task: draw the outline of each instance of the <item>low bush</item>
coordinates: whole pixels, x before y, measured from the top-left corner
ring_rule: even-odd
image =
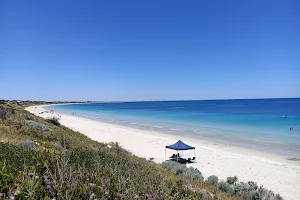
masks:
[[[237,183],[233,185],[233,187],[236,195],[237,194],[238,194],[245,191],[249,191],[250,189],[250,185],[246,184],[248,183],[240,182],[242,183]]]
[[[238,181],[238,180],[237,176],[233,176],[235,177],[227,177],[227,183],[232,184],[233,184]]]
[[[35,142],[34,142],[30,140],[24,140],[26,141],[22,141],[18,143],[18,146],[25,150],[35,150],[36,148]]]
[[[171,161],[165,161],[160,164],[166,169],[170,171],[174,169],[174,168],[179,165],[181,164]]]
[[[182,176],[185,177],[189,178],[190,179],[198,179],[202,181],[203,181],[204,178],[203,177],[201,172],[196,168],[191,167],[189,168],[185,168],[187,169],[183,171]]]
[[[233,185],[223,182],[222,185],[220,183],[219,189],[225,192],[230,194],[233,191],[229,188],[232,187],[234,191],[234,193],[233,194],[243,200],[283,200],[283,198],[278,194],[276,194],[273,192],[264,188],[263,186],[258,187],[257,188],[256,183],[250,182],[246,183],[240,182],[242,183],[236,183]]]
[[[205,183],[211,185],[216,185],[217,184],[219,180],[217,176],[213,175],[211,176],[210,176],[206,179]]]
[[[260,199],[264,199],[277,200],[281,200],[283,199],[278,193],[277,195],[273,192],[264,188],[265,187],[261,186],[257,189],[257,191],[259,198]]]
[[[203,177],[201,172],[197,169],[192,167],[186,167],[186,165],[177,163],[178,162],[170,161],[166,161],[161,164],[166,170],[173,171],[176,175],[180,175],[180,176],[195,180],[195,179],[199,179],[199,180],[203,181]]]
[[[41,129],[42,131],[46,131],[45,132],[50,130],[46,125],[36,122],[32,120],[25,120],[25,123],[30,126]]]
[[[13,145],[0,143],[0,192],[5,198],[18,199],[117,199],[201,199],[202,193],[196,193],[186,188],[181,182],[171,178],[165,179],[162,176],[157,170],[157,166],[151,165],[145,160],[131,156],[129,153],[121,155],[114,151],[103,149],[98,151],[88,150],[66,150],[55,156],[47,152],[31,151],[25,151],[21,148]]]
[[[46,121],[56,126],[60,126],[60,124],[58,118],[53,117],[51,118],[47,118]]]
[[[4,120],[6,118],[7,114],[7,112],[4,106],[0,105],[0,119]]]
[[[232,185],[228,184],[227,182],[221,181],[219,184],[219,189],[222,191],[227,193],[231,195],[235,194],[235,190],[234,190]]]

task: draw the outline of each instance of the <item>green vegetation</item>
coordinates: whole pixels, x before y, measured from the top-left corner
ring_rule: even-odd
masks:
[[[24,140],[26,141],[22,141],[18,143],[18,146],[22,148],[24,150],[34,150],[36,149],[36,145],[33,141],[29,140]]]
[[[245,183],[243,182],[237,183],[238,179],[236,176],[232,177],[227,177],[227,182],[221,181],[220,183],[218,177],[214,175],[207,177],[207,179],[203,182],[207,185],[214,185],[220,190],[234,197],[245,200],[260,200],[264,199],[273,200],[279,200],[284,199],[279,195],[277,195],[261,186],[259,188],[256,183],[252,182]],[[192,179],[197,179],[203,181],[202,175],[200,171],[191,167],[189,169],[184,165],[171,161],[162,162],[162,166],[167,170],[172,171],[178,175]]]
[[[229,178],[231,184],[224,182],[218,182],[218,178],[209,178],[204,181],[201,172],[197,169],[191,168],[172,162],[165,162],[160,165],[135,156],[120,147],[116,142],[108,145],[96,142],[79,133],[60,125],[58,121],[45,120],[22,109],[31,103],[21,104],[14,102],[1,102],[0,107],[0,198],[9,199],[113,199],[226,199],[281,199],[280,196],[276,196],[270,191],[258,186],[254,182],[244,183],[237,183],[234,178]]]
[[[166,169],[170,171],[172,171],[177,175],[191,179],[195,180],[196,179],[203,181],[204,178],[203,177],[201,173],[198,169],[191,167],[189,168],[185,166],[187,165],[180,164],[176,162],[172,161],[166,161],[162,163],[162,166]]]
[[[54,118],[49,118],[45,120],[50,123],[51,123],[56,126],[60,126],[60,124],[57,118],[53,117]]]
[[[227,177],[227,183],[232,184],[233,184],[238,181],[238,179],[235,175],[234,177]]]
[[[217,176],[213,175],[212,175],[208,177],[205,181],[207,184],[212,185],[216,185],[218,183],[219,179]]]

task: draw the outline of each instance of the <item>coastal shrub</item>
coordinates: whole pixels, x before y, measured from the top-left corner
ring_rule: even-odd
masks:
[[[7,112],[4,106],[0,105],[0,119],[4,120],[6,118],[7,114]]]
[[[178,163],[171,161],[165,161],[160,164],[166,169],[170,171],[171,170],[175,168],[175,167]]]
[[[34,142],[30,140],[24,140],[26,141],[22,141],[18,143],[18,146],[25,150],[35,150],[36,147],[35,142]]]
[[[176,174],[177,175],[182,175],[184,171],[186,168],[186,166],[182,164],[177,164],[179,165],[175,165],[175,168],[174,166],[173,170]]]
[[[217,176],[213,175],[212,175],[208,177],[205,182],[206,183],[210,185],[216,185],[217,184],[219,179],[218,178]]]
[[[248,185],[250,186],[250,190],[257,190],[258,188],[258,187],[257,183],[256,183],[252,181],[248,181]]]
[[[237,176],[233,176],[235,177],[227,177],[227,183],[231,184],[235,184],[233,183],[237,182],[238,179]]]
[[[182,176],[190,179],[198,179],[202,181],[203,181],[204,178],[203,177],[201,172],[196,168],[190,167],[191,168],[186,168],[186,170],[184,170]]]
[[[228,185],[232,187],[233,186],[234,192],[235,195],[241,199],[246,200],[283,200],[283,198],[278,194],[276,194],[273,192],[264,188],[263,186],[257,187],[253,187],[253,185],[256,185],[256,183],[254,184],[252,181],[247,183],[240,182],[242,183],[237,183],[233,185],[227,184],[227,187],[224,183],[221,188],[219,187],[221,190],[228,193]],[[250,185],[251,183],[251,187]]]
[[[202,181],[204,179],[201,172],[197,169],[192,167],[186,167],[186,165],[182,164],[172,161],[164,161],[161,165],[166,169],[170,171],[172,171],[177,175],[191,179],[197,179]]]
[[[283,200],[283,197],[280,196],[280,194],[276,194],[275,196],[275,200]]]
[[[4,104],[8,101],[5,100],[0,100],[0,104]]]
[[[46,121],[50,123],[51,123],[56,126],[60,126],[60,124],[58,118],[53,117],[51,118],[47,118]]]
[[[38,128],[45,132],[50,130],[46,125],[36,122],[32,120],[25,120],[25,123],[30,126]]]
[[[219,189],[222,191],[227,193],[231,195],[235,194],[235,190],[234,190],[232,185],[228,184],[227,182],[221,181],[219,184]]]
[[[265,189],[263,186],[260,186],[257,190],[259,198],[259,199],[263,199],[278,200],[283,200],[283,199],[278,193],[277,195],[273,192],[270,190]]]
[[[251,191],[252,190],[248,191],[244,191],[237,194],[236,195],[239,199],[246,200],[260,200],[258,195],[256,191]]]
[[[202,193],[196,193],[186,188],[181,182],[169,177],[165,180],[157,170],[157,166],[149,165],[146,160],[134,157],[129,152],[125,155],[120,155],[113,151],[107,150],[107,148],[98,151],[88,150],[65,150],[56,156],[52,156],[48,152],[30,151],[24,151],[22,148],[8,144],[0,143],[0,194],[6,199],[10,198],[13,199],[179,199],[201,199]],[[203,191],[207,196],[211,195],[208,191]]]
[[[242,182],[238,183],[235,183],[233,186],[235,193],[235,194],[239,194],[246,191],[250,190],[250,186],[246,183]]]

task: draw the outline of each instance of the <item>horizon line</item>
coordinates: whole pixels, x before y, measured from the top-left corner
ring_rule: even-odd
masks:
[[[277,99],[300,99],[300,97],[272,97],[268,98],[235,98],[229,99],[231,98],[221,99],[223,98],[217,99],[191,99],[165,100],[139,100],[125,101],[119,100],[121,101],[115,100],[100,101],[94,100],[84,100],[80,101],[74,100],[29,100],[11,99],[0,99],[0,100],[11,101],[24,101],[49,102],[73,102],[92,103],[120,103],[139,102],[163,102],[182,101],[213,101],[220,100],[224,101],[229,100],[258,100]]]

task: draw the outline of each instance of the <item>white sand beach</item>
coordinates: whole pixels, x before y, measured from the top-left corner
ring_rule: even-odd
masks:
[[[286,157],[239,147],[235,147],[211,142],[165,134],[151,131],[142,130],[116,125],[91,120],[74,116],[71,116],[60,113],[61,118],[60,123],[76,131],[78,131],[94,140],[107,143],[112,142],[119,142],[121,146],[136,155],[148,159],[153,157],[155,162],[162,162],[165,158],[165,146],[176,143],[179,139],[188,144],[196,147],[196,157],[197,163],[190,165],[197,168],[201,171],[205,178],[211,175],[216,175],[221,179],[225,180],[229,176],[237,175],[240,181],[254,181],[279,194],[288,200],[300,200],[300,161],[288,161]],[[32,106],[25,109],[34,114],[46,118],[54,114],[46,113],[38,114],[48,108],[44,106]],[[194,151],[189,152],[187,151],[183,154],[188,157],[193,157]],[[171,156],[175,152],[171,150],[167,150],[167,156]]]

